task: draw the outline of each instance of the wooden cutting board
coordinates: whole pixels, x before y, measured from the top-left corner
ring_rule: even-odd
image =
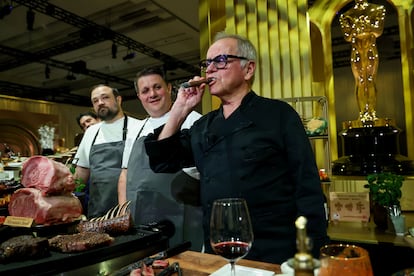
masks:
[[[221,257],[217,255],[203,253],[192,251],[187,251],[173,257],[169,258],[169,263],[178,262],[182,270],[184,276],[190,275],[193,276],[205,276],[209,275],[223,266],[227,264],[227,261]],[[238,266],[239,265],[273,271],[277,274],[281,274],[280,265],[248,260],[242,259],[237,262]]]

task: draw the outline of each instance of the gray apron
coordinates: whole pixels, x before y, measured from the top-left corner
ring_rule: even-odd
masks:
[[[175,224],[175,234],[170,240],[170,246],[175,245],[187,240],[191,241],[193,250],[201,250],[203,241],[202,218],[202,213],[201,208],[183,204],[179,202],[172,196],[171,189],[171,183],[184,172],[174,173],[154,173],[149,165],[149,159],[145,151],[144,142],[145,137],[140,137],[135,142],[132,149],[128,164],[126,194],[127,200],[131,201],[131,210],[134,221],[136,225],[168,219]]]
[[[92,143],[89,159],[90,165],[89,201],[88,202],[88,218],[101,216],[107,212],[111,208],[118,204],[118,181],[121,170],[122,160],[127,131],[127,116],[125,116],[123,130],[123,140],[121,141],[100,144],[94,145],[99,129]]]

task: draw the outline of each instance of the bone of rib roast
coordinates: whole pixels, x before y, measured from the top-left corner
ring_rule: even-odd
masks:
[[[129,207],[131,201],[126,201],[125,203],[116,206],[110,209],[104,216],[92,218],[87,221],[82,221],[78,224],[77,229],[80,232],[89,232],[108,233],[113,235],[120,234],[127,232],[131,229],[133,225],[131,213]]]

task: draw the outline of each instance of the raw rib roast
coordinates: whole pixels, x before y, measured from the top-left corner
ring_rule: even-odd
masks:
[[[32,156],[23,164],[21,181],[24,188],[17,189],[12,195],[8,207],[9,214],[12,216],[26,217],[33,218],[36,224],[47,225],[71,222],[82,215],[82,208],[81,203],[77,197],[72,194],[75,186],[71,172],[66,166],[60,163],[43,156]]]
[[[35,188],[41,191],[46,195],[52,195],[54,194],[59,195],[73,192],[75,185],[73,177],[69,169],[63,164],[55,161],[43,156],[33,156],[24,162],[22,169],[22,173],[21,184],[27,188]]]
[[[57,223],[71,222],[82,214],[82,208],[81,203],[78,198],[73,195],[65,195],[43,196],[41,191],[33,188],[21,188],[14,192],[11,197],[8,207],[10,216],[27,217],[33,218],[36,224],[49,225]]]

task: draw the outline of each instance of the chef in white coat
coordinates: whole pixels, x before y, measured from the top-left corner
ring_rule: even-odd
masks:
[[[144,126],[139,132],[134,143],[125,147],[132,147],[130,157],[124,156],[123,161],[123,168],[118,185],[119,204],[131,200],[131,209],[135,224],[144,224],[161,220],[167,219],[175,224],[175,234],[170,240],[170,245],[178,244],[186,240],[192,241],[192,250],[201,250],[203,241],[203,233],[201,225],[202,216],[201,209],[195,206],[198,202],[198,192],[194,192],[199,188],[198,173],[193,167],[177,173],[154,173],[149,166],[149,160],[143,144],[145,137],[155,129],[165,124],[169,116],[169,111],[172,105],[172,85],[166,81],[164,71],[160,68],[155,67],[142,70],[137,74],[136,83],[136,90],[138,98],[149,116],[144,122]],[[189,128],[201,115],[196,112],[191,112],[183,123],[183,128]]]
[[[75,156],[74,161],[76,165],[75,179],[80,178],[85,183],[89,182],[89,192],[88,211],[87,216],[90,218],[100,216],[104,214],[111,208],[118,204],[117,188],[118,180],[121,170],[122,161],[123,157],[129,158],[130,149],[124,147],[128,140],[134,140],[138,131],[143,127],[143,121],[125,115],[121,107],[122,99],[117,89],[104,85],[96,85],[91,92],[91,99],[95,112],[102,121],[89,127],[86,131]]]

